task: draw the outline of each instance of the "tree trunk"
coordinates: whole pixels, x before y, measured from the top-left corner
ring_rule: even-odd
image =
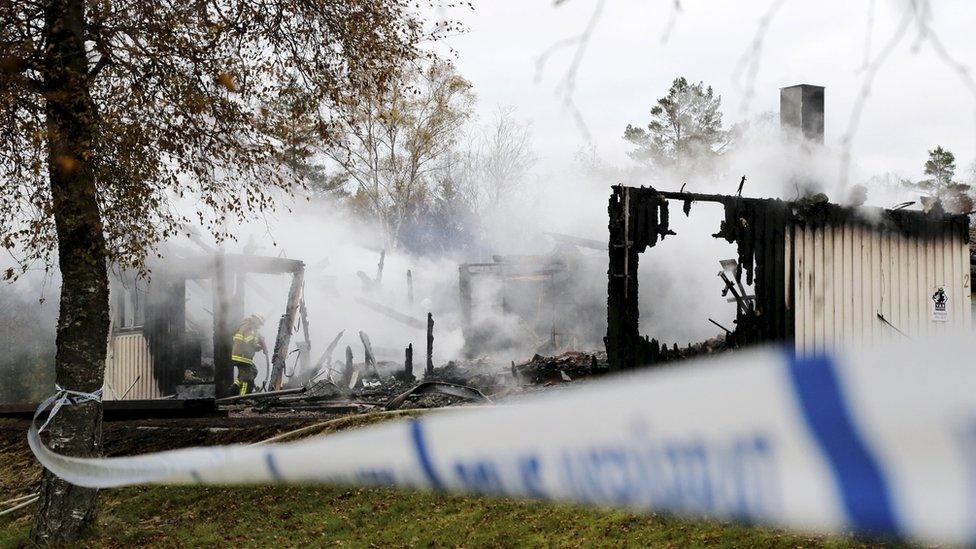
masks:
[[[45,28],[47,47],[45,54],[45,102],[48,137],[48,165],[54,218],[58,240],[58,257],[62,278],[57,338],[56,379],[61,388],[92,393],[102,387],[109,325],[109,300],[105,243],[97,200],[94,171],[91,163],[96,112],[89,93],[88,63],[85,53],[85,0],[53,0],[45,9]],[[97,490],[74,486],[45,471],[30,540],[36,544],[62,543],[76,539],[94,521]],[[57,452],[74,456],[100,455],[102,411],[101,403],[88,403],[63,407],[51,424],[48,433],[48,445]]]

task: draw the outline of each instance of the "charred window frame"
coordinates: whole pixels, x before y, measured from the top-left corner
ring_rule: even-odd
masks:
[[[682,201],[684,215],[689,215],[694,201],[718,202],[724,206],[725,215],[715,236],[736,244],[739,268],[736,277],[738,282],[745,273],[747,284],[755,284],[755,307],[750,311],[738,310],[734,329],[727,339],[727,346],[735,347],[762,341],[790,340],[793,332],[793,322],[789,309],[787,288],[793,285],[787,274],[787,233],[792,217],[790,203],[774,199],[753,199],[734,196],[659,191],[650,187],[613,186],[608,208],[609,226],[608,308],[606,345],[610,369],[622,369],[667,362],[684,354],[639,333],[638,267],[641,254],[668,236],[676,234],[669,228],[669,200]]]

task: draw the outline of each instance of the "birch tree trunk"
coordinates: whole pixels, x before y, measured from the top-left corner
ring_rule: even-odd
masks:
[[[52,0],[45,9],[45,35],[46,39],[44,92],[46,122],[49,135],[48,165],[53,212],[58,240],[58,258],[62,279],[57,337],[56,379],[61,388],[92,393],[102,386],[109,325],[109,297],[106,260],[106,247],[97,199],[94,171],[91,164],[96,111],[89,93],[90,77],[85,48],[86,28],[84,0]],[[74,541],[94,521],[97,490],[73,486],[45,470],[30,540],[37,545]],[[74,456],[93,456],[101,453],[102,406],[95,401],[63,407],[51,424],[48,433],[48,445],[55,451]]]

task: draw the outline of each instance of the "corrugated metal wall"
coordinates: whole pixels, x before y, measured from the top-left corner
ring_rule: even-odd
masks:
[[[898,330],[912,338],[921,337],[959,328],[968,328],[972,322],[968,243],[947,228],[943,233],[908,237],[889,231],[876,231],[866,227],[851,224],[808,227],[797,225],[786,236],[788,251],[786,255],[787,268],[792,270],[793,307],[795,318],[795,344],[798,353],[807,353],[851,345],[871,345],[905,338]],[[948,297],[947,322],[932,320],[933,294],[943,286]],[[878,318],[879,312],[891,325]]]
[[[141,332],[130,332],[116,333],[111,336],[105,374],[106,386],[103,392],[107,400],[118,400],[135,381],[135,384],[124,398],[128,400],[159,398],[163,395],[153,375],[153,360],[146,340]]]

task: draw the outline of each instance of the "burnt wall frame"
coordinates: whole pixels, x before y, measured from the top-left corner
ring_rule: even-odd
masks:
[[[763,341],[788,340],[792,335],[793,327],[786,290],[786,232],[790,226],[791,214],[790,204],[781,200],[745,198],[735,196],[659,191],[651,187],[613,186],[608,208],[609,224],[609,245],[607,331],[605,341],[610,368],[616,370],[661,363],[669,360],[669,352],[656,341],[639,333],[639,288],[637,276],[641,253],[656,245],[658,241],[675,234],[669,227],[669,201],[682,201],[684,214],[689,216],[692,203],[698,201],[721,203],[725,209],[725,216],[715,237],[737,244],[739,278],[744,273],[749,284],[755,283],[755,310],[753,314],[737,311],[736,328],[726,341],[736,346]]]
[[[969,243],[969,219],[967,214],[946,214],[939,205],[927,211],[847,207],[829,203],[825,195],[818,194],[791,201],[725,195],[660,191],[650,187],[613,186],[609,204],[608,330],[605,340],[610,368],[615,370],[666,362],[669,357],[666,348],[639,333],[638,285],[637,272],[640,254],[666,236],[675,234],[669,227],[669,201],[681,201],[685,215],[689,215],[692,203],[697,201],[719,203],[724,206],[725,215],[715,236],[736,244],[740,278],[744,272],[747,284],[755,284],[755,313],[750,315],[738,309],[735,329],[731,335],[732,347],[757,343],[780,342],[792,346],[794,342],[795,258],[793,241],[796,227],[818,228],[828,225],[857,225],[881,232],[895,232],[908,236],[927,238],[948,232]]]

